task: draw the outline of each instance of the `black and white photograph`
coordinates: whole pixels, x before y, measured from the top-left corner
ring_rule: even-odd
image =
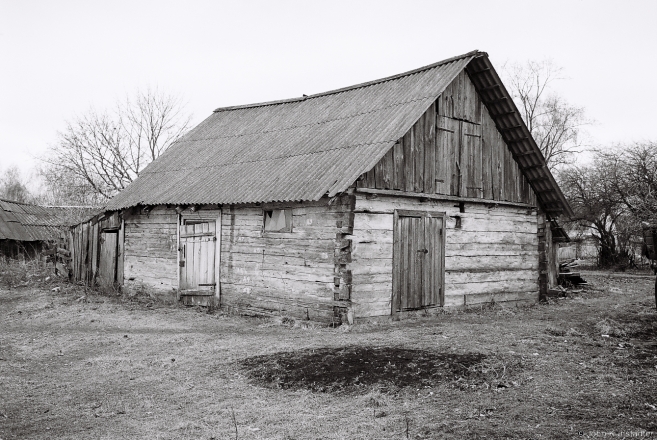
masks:
[[[651,0],[330,0],[158,1],[0,0],[0,439],[288,440],[657,438],[657,1]]]

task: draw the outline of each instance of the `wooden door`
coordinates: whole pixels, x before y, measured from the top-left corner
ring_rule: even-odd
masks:
[[[117,268],[118,246],[118,231],[112,231],[108,232],[101,232],[100,241],[100,251],[97,281],[99,285],[106,287],[112,287],[117,280]]]
[[[393,290],[392,313],[403,311],[434,307],[443,305],[444,287],[444,213],[438,213],[407,211],[397,211],[395,216],[393,260]]]
[[[215,278],[216,222],[205,222],[202,223],[180,225],[180,290],[187,294],[202,295],[214,295],[216,283]]]

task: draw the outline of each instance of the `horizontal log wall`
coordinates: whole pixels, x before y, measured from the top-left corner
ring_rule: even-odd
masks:
[[[338,319],[340,301],[349,301],[349,278],[345,266],[348,260],[349,243],[344,243],[342,236],[351,231],[353,197],[345,196],[333,200],[330,206],[328,197],[316,202],[285,204],[272,204],[261,206],[227,206],[223,208],[222,223],[220,276],[222,308],[235,309],[240,312],[259,314],[268,313],[326,322]],[[264,209],[293,209],[292,232],[263,232],[263,213]]]
[[[356,193],[353,234],[350,238],[352,242],[351,262],[348,266],[353,277],[351,297],[355,317],[390,315],[391,310],[393,259],[393,214],[395,209],[410,210],[428,210],[446,212],[445,275],[445,306],[461,306],[493,301],[538,301],[538,244],[536,211],[508,206],[497,206],[489,208],[483,203],[465,203],[465,212],[460,212],[458,203],[441,201],[421,201],[417,198],[381,196],[373,197]],[[456,229],[456,217],[461,217],[461,227]]]
[[[536,197],[513,157],[466,72],[462,71],[414,125],[370,171],[362,175],[357,184],[360,187],[398,190],[417,193],[439,194],[495,200],[536,204]]]
[[[158,206],[146,213],[142,210],[135,212],[127,209],[124,213],[125,234],[124,243],[124,287],[128,292],[143,291],[154,295],[163,296],[167,299],[175,299],[178,286],[177,273],[177,227],[178,215],[174,209]]]

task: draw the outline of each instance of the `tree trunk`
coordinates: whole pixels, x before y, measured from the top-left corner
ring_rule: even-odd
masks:
[[[618,260],[618,256],[616,251],[616,247],[615,238],[612,233],[601,233],[600,236],[599,265],[601,267],[608,267],[617,264]]]

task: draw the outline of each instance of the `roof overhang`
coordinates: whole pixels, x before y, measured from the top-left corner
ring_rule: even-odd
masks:
[[[542,153],[532,136],[510,94],[505,87],[490,61],[486,53],[480,52],[471,60],[466,69],[480,96],[512,154],[522,172],[528,180],[537,197],[540,209],[551,218],[555,218],[562,214],[572,218],[574,215],[573,211],[549,169]]]

